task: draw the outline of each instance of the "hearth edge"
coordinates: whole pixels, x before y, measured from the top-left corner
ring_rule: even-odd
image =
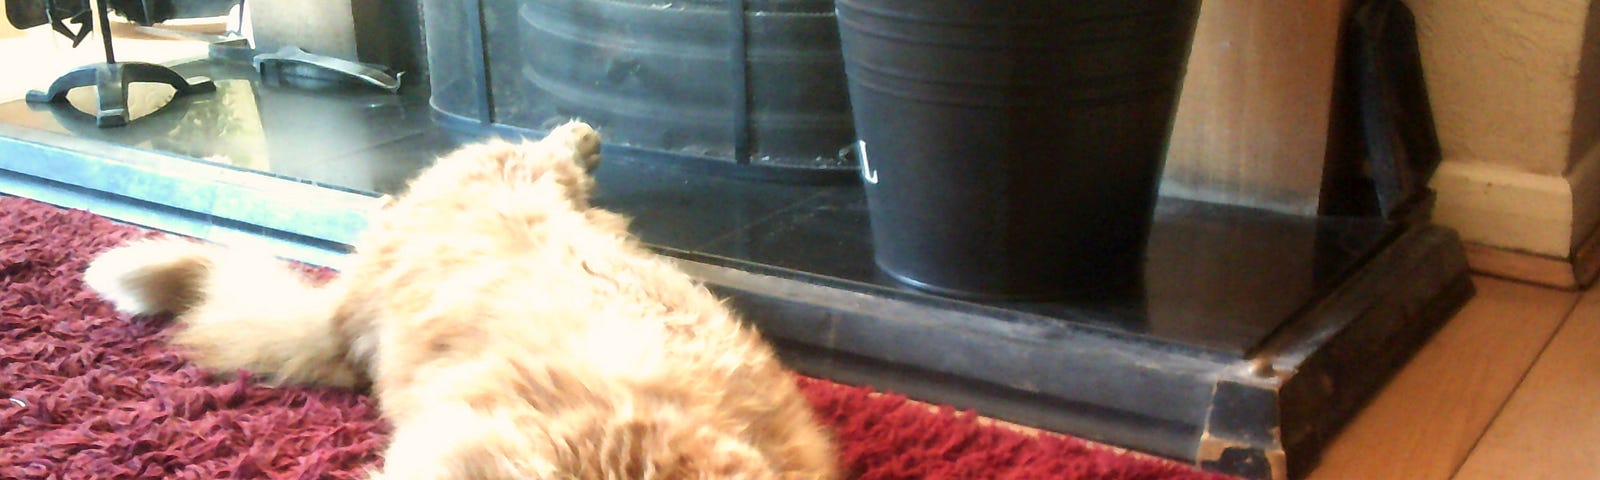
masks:
[[[1318,451],[1425,339],[1473,294],[1459,239],[1452,230],[1411,225],[1340,287],[1272,336],[1257,356],[1241,359],[1180,345],[1172,345],[1069,324],[1047,331],[1026,331],[971,310],[950,310],[803,279],[806,275],[773,268],[735,268],[713,259],[679,253],[682,267],[734,301],[783,351],[790,364],[803,373],[903,392],[914,398],[968,408],[993,417],[1141,450],[1252,478],[1287,478],[1308,471]],[[293,259],[337,268],[343,251],[365,224],[362,213],[378,205],[374,196],[123,146],[0,123],[0,192],[101,214],[122,221],[223,243],[260,242]],[[1411,281],[1398,288],[1385,282],[1396,278]],[[1362,379],[1354,376],[1363,371],[1387,372]],[[905,341],[919,338],[939,345]]]

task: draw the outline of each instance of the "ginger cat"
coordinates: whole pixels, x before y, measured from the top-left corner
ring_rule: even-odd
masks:
[[[358,240],[348,268],[327,285],[313,286],[285,263],[264,256],[176,239],[146,240],[119,247],[97,257],[86,272],[86,283],[129,315],[172,313],[177,324],[171,342],[187,350],[196,363],[221,373],[244,369],[280,382],[359,387],[369,383],[394,431],[379,479],[837,479],[834,446],[769,346],[708,290],[638,243],[621,216],[588,205],[601,139],[590,126],[573,121],[536,142],[494,142],[468,146],[443,157],[373,216],[370,229]]]

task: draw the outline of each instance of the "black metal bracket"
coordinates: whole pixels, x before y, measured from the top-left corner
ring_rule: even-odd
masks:
[[[1351,151],[1329,161],[1324,177],[1323,214],[1375,216],[1402,222],[1426,222],[1430,216],[1434,195],[1427,183],[1442,158],[1424,75],[1414,14],[1399,0],[1362,0],[1353,9],[1344,33],[1341,84],[1350,99],[1338,101],[1343,116],[1351,117],[1351,127],[1339,140]]]
[[[92,24],[89,18],[89,12],[86,10],[66,18],[56,17],[52,15],[49,22],[53,30],[71,40],[71,46],[75,48],[86,38],[92,29]],[[76,32],[66,25],[67,20],[78,27]]]
[[[746,19],[747,0],[728,0],[730,26],[732,38],[730,44],[730,101],[733,111],[732,124],[734,139],[734,147],[733,158],[736,163],[743,165],[751,163],[751,148],[749,90],[748,44],[749,34]]]
[[[465,10],[467,17],[465,21],[468,31],[463,33],[468,38],[467,68],[476,74],[481,85],[477,99],[479,115],[477,119],[481,124],[488,125],[493,123],[495,117],[494,110],[492,81],[489,65],[489,55],[483,17],[484,0],[471,0]]]
[[[175,90],[174,98],[200,93],[215,92],[215,85],[209,79],[191,84],[186,78],[165,66],[139,62],[118,63],[115,59],[112,36],[109,31],[109,7],[104,1],[96,2],[96,12],[101,30],[105,59],[104,63],[79,67],[57,78],[46,91],[29,91],[27,101],[37,103],[54,103],[65,102],[69,91],[77,87],[96,86],[98,95],[97,125],[102,128],[126,125],[131,119],[127,106],[127,95],[129,84],[139,82],[161,83],[172,86]]]
[[[88,0],[36,0],[34,1],[12,1],[2,2],[5,8],[4,15],[13,28],[21,30],[47,24],[56,32],[72,40],[72,47],[77,47],[88,35],[92,27]],[[78,26],[76,32],[66,24],[70,23]]]
[[[324,82],[336,82],[351,80],[382,89],[392,94],[398,93],[403,73],[392,75],[381,66],[355,62],[333,57],[309,53],[295,46],[285,46],[277,52],[254,55],[253,65],[264,78],[287,80],[302,79]]]
[[[193,94],[214,92],[217,87],[209,80],[192,83],[168,67],[140,62],[104,63],[80,67],[60,77],[45,91],[28,92],[27,101],[37,103],[50,103],[65,102],[68,91],[81,86],[96,86],[98,94],[98,110],[95,114],[99,128],[125,126],[130,120],[127,104],[128,85],[137,82],[149,82],[170,85],[175,89],[174,98]]]
[[[1374,0],[1360,6],[1351,19],[1350,53],[1364,139],[1378,203],[1385,216],[1391,218],[1427,189],[1427,181],[1442,158],[1423,73],[1414,17],[1404,4],[1396,0]]]

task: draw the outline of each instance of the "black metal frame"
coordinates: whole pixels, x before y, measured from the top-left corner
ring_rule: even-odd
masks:
[[[734,36],[731,46],[730,98],[734,108],[731,126],[733,130],[734,147],[733,158],[737,164],[746,165],[751,164],[750,104],[748,52],[749,33],[746,18],[747,0],[728,0],[730,26]]]
[[[495,119],[493,97],[493,91],[488,63],[489,53],[484,32],[485,26],[483,20],[483,0],[470,0],[470,6],[466,9],[468,16],[466,23],[470,31],[465,32],[469,42],[468,68],[479,76],[478,80],[482,87],[477,99],[480,113],[476,120],[482,125],[492,125]]]
[[[61,103],[66,101],[68,92],[77,87],[96,86],[98,94],[98,108],[95,114],[97,126],[102,128],[124,126],[131,120],[127,105],[128,88],[131,83],[144,82],[167,84],[175,88],[174,99],[193,94],[215,92],[215,85],[209,80],[192,83],[166,66],[140,62],[117,62],[114,52],[112,35],[110,31],[107,0],[95,0],[95,8],[104,50],[105,62],[77,68],[58,78],[44,91],[29,91],[27,101],[37,103]]]

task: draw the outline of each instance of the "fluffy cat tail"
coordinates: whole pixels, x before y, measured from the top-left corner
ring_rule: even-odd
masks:
[[[108,251],[95,258],[84,273],[85,283],[122,312],[132,315],[173,314],[177,326],[170,342],[187,350],[195,363],[224,375],[243,369],[281,383],[307,383],[351,387],[361,384],[364,376],[350,363],[346,338],[336,318],[339,298],[334,289],[315,287],[285,263],[266,255],[254,255],[178,239],[140,240]]]

